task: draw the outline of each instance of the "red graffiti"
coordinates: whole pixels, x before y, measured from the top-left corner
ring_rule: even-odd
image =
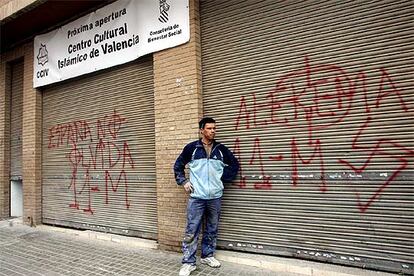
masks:
[[[99,188],[97,187],[91,187],[90,183],[91,177],[89,173],[89,169],[88,168],[85,175],[85,179],[84,184],[79,194],[81,194],[86,190],[88,194],[88,200],[87,207],[82,210],[87,213],[92,214],[94,213],[91,205],[92,203],[91,192],[99,192]],[[78,206],[79,208],[79,205]]]
[[[257,189],[271,189],[272,185],[270,183],[270,177],[266,175],[265,176],[263,164],[262,151],[260,146],[260,142],[259,138],[256,138],[255,140],[253,153],[249,165],[253,165],[254,162],[256,158],[258,159],[258,161],[260,168],[261,174],[259,178],[264,179],[260,182],[258,182],[254,183],[254,187]],[[256,155],[256,153],[257,154],[257,158]]]
[[[128,199],[128,186],[126,174],[124,170],[123,169],[120,173],[115,185],[114,186],[113,181],[111,175],[109,171],[105,171],[105,201],[107,205],[109,202],[109,191],[108,193],[109,183],[110,183],[113,192],[117,192],[119,184],[122,178],[124,182],[125,200],[125,206],[126,206],[128,210],[130,206],[130,202]]]
[[[96,125],[96,140],[106,139],[109,136],[116,140],[122,126],[126,121],[126,119],[122,117],[114,110],[113,114],[107,115],[102,119],[98,119],[95,123],[91,124],[85,120],[81,120],[52,126],[48,131],[48,148],[58,148],[62,146],[77,144],[86,141],[93,142],[92,128]]]
[[[238,188],[246,188],[246,178],[243,174],[243,169],[241,165],[242,161],[241,155],[240,152],[240,140],[241,139],[237,138],[236,139],[233,150],[234,155],[236,156],[240,164],[239,173],[240,177],[239,180],[234,183],[240,187]]]
[[[73,196],[73,200],[69,205],[70,208],[81,210],[89,214],[94,214],[93,201],[93,195],[101,192],[99,181],[94,179],[92,175],[102,175],[105,187],[105,203],[109,205],[110,191],[117,193],[121,188],[120,184],[121,182],[125,200],[125,207],[129,210],[131,203],[128,197],[128,185],[127,168],[134,168],[135,164],[132,156],[130,147],[127,141],[118,141],[122,127],[127,120],[115,111],[111,115],[107,115],[93,122],[89,122],[85,120],[69,123],[56,125],[49,129],[49,149],[53,149],[70,145],[71,147],[67,156],[72,172],[71,181],[68,187],[72,192]],[[85,202],[86,207],[81,209],[80,196]],[[116,171],[117,180],[112,178],[115,173],[111,171]],[[79,182],[83,184],[79,189]]]
[[[321,180],[322,183],[320,189],[323,193],[327,190],[325,177],[324,176],[324,164],[320,139],[316,140],[314,145],[312,144],[308,145],[314,149],[314,150],[311,157],[307,160],[303,158],[302,157],[299,151],[295,138],[293,138],[291,143],[292,175],[292,182],[293,186],[297,186],[298,184],[298,166],[297,161],[300,160],[302,164],[309,164],[317,157],[319,161],[320,166]]]
[[[77,193],[78,195],[76,188],[76,181],[77,171],[77,167],[75,167],[72,172],[71,182],[68,188],[69,190],[72,186],[73,187],[73,191],[74,199],[73,203],[71,203],[70,202],[69,207],[77,209],[79,209],[79,204],[77,198]]]
[[[356,190],[357,203],[359,208],[361,212],[365,212],[373,202],[379,198],[382,192],[396,177],[399,173],[407,167],[409,157],[414,157],[414,151],[400,145],[394,142],[389,139],[379,139],[376,144],[372,147],[368,146],[363,146],[364,144],[359,142],[360,136],[361,138],[363,132],[368,126],[371,120],[371,117],[368,117],[366,121],[356,135],[353,141],[352,145],[352,149],[364,151],[369,153],[363,165],[359,167],[352,165],[349,161],[342,159],[338,159],[339,162],[348,166],[356,173],[363,173],[367,168],[370,163],[375,156],[388,156],[395,160],[399,162],[399,166],[392,174],[374,193],[364,204],[360,198],[360,194]],[[385,149],[387,146],[392,148],[401,150],[402,155],[397,156],[397,155],[388,153]]]
[[[408,107],[399,91],[385,69],[379,69],[380,77],[376,101],[372,103],[368,103],[366,77],[365,72],[359,72],[353,79],[349,77],[344,69],[335,65],[310,65],[310,59],[305,57],[305,69],[283,75],[276,83],[275,88],[267,95],[265,100],[258,104],[255,93],[251,94],[253,104],[247,104],[250,102],[246,96],[241,97],[239,109],[235,125],[235,130],[256,128],[270,125],[285,126],[292,128],[303,128],[303,122],[307,122],[310,131],[325,129],[342,121],[350,112],[355,96],[361,89],[365,107],[368,113],[374,107],[379,109],[382,101],[391,96],[397,96],[402,110],[408,111]],[[268,116],[258,119],[257,112],[265,112]],[[281,114],[285,112],[289,110],[288,114]]]
[[[104,139],[108,137],[109,135],[113,138],[112,139],[116,140],[119,133],[123,124],[126,122],[126,118],[121,117],[115,110],[114,113],[110,115],[106,115],[103,120],[98,120],[97,123],[97,127],[98,139]]]
[[[360,151],[365,162],[361,167],[344,158],[337,159],[337,163],[356,173],[363,173],[371,163],[372,159],[377,157],[382,158],[386,157],[393,160],[398,166],[387,180],[364,202],[361,198],[360,193],[355,190],[355,195],[358,207],[361,212],[365,212],[381,195],[385,188],[395,180],[399,173],[408,167],[409,158],[413,157],[414,151],[388,138],[369,139],[370,143],[360,143],[360,138],[364,135],[364,131],[374,119],[369,115],[383,107],[391,106],[388,102],[392,101],[393,107],[407,113],[409,109],[401,91],[385,68],[379,68],[374,77],[361,70],[353,76],[349,75],[344,68],[333,64],[312,64],[309,57],[305,57],[303,69],[293,71],[283,75],[276,81],[275,87],[264,96],[259,97],[256,92],[241,96],[237,114],[235,118],[234,130],[238,131],[246,129],[269,129],[275,127],[285,130],[290,142],[290,156],[273,152],[266,158],[261,146],[259,137],[253,137],[253,151],[250,160],[245,166],[240,158],[244,150],[240,146],[242,142],[240,137],[236,137],[234,148],[235,155],[239,158],[242,167],[237,185],[241,188],[248,188],[246,171],[248,166],[259,165],[262,182],[253,182],[254,189],[272,189],[271,177],[267,175],[264,162],[278,162],[290,157],[291,161],[291,182],[293,187],[300,185],[299,165],[312,166],[320,174],[319,181],[319,188],[321,192],[326,192],[329,187],[326,175],[326,162],[324,156],[324,143],[320,132],[346,124],[346,118],[355,118],[353,111],[357,106],[363,110],[359,115],[365,122],[357,132],[350,147],[354,151]],[[296,133],[306,133],[307,144],[299,146]],[[373,87],[372,82],[378,84]],[[389,152],[390,147],[394,152]],[[370,84],[366,83],[369,78]]]
[[[239,128],[241,119],[244,119],[245,121],[246,130],[250,128],[250,112],[247,107],[246,101],[244,96],[242,96],[240,102],[239,113],[236,121],[236,125],[235,130],[238,130]],[[256,120],[255,121],[256,123]]]
[[[377,109],[380,105],[380,102],[386,97],[393,96],[391,95],[395,95],[399,98],[400,105],[405,112],[407,112],[408,108],[401,95],[400,91],[398,90],[393,82],[384,68],[380,68],[381,72],[382,72],[380,86],[375,106]],[[391,86],[392,89],[388,90],[383,87],[387,85],[387,84]]]
[[[76,144],[82,141],[86,141],[88,140],[92,143],[92,139],[91,130],[89,125],[86,121],[82,120],[81,121],[77,121],[64,124],[59,124],[54,126],[49,129],[48,140],[48,148],[57,148],[64,145]]]

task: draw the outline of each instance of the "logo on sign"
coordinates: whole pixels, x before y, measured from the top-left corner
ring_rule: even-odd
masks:
[[[158,19],[160,22],[164,23],[168,22],[169,18],[168,17],[168,12],[170,8],[170,6],[167,2],[167,0],[160,0],[160,15]]]
[[[41,48],[40,46],[38,54],[37,56],[38,64],[44,66],[48,61],[48,52],[46,48],[46,45],[42,44],[41,43]],[[48,76],[49,68],[46,68],[36,72],[36,76],[39,80],[39,78],[43,78]]]
[[[48,52],[46,48],[46,45],[42,44],[41,45],[40,49],[39,47],[39,52],[37,56],[38,62],[38,64],[44,66],[48,61]]]

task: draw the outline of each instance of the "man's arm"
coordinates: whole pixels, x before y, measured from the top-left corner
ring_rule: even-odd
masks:
[[[224,162],[227,166],[224,169],[221,179],[224,183],[228,183],[235,179],[236,178],[239,168],[239,163],[237,159],[229,149],[223,145],[222,144],[223,148]]]
[[[174,170],[175,178],[178,185],[182,185],[187,184],[188,180],[185,175],[185,171],[184,170],[186,165],[191,159],[191,153],[190,144],[186,145],[181,153],[176,160],[173,168]]]

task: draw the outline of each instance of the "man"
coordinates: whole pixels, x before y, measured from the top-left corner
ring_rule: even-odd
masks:
[[[189,276],[196,268],[196,254],[199,236],[204,216],[206,222],[201,247],[201,263],[216,268],[221,266],[220,262],[213,257],[216,247],[217,233],[221,207],[221,199],[224,187],[222,182],[230,182],[236,177],[239,167],[239,163],[232,153],[228,148],[214,140],[216,132],[216,123],[213,118],[205,117],[199,123],[199,127],[202,138],[186,145],[176,161],[174,167],[174,171],[177,184],[183,186],[186,192],[190,193],[187,209],[187,225],[182,245],[184,255],[182,261],[182,265],[179,276]],[[189,180],[185,175],[184,169],[187,164],[189,168]]]

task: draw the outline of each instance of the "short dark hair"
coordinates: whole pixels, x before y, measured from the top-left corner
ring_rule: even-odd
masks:
[[[207,123],[216,123],[216,122],[213,118],[209,117],[206,117],[202,118],[199,122],[199,129],[204,129],[204,128]]]

